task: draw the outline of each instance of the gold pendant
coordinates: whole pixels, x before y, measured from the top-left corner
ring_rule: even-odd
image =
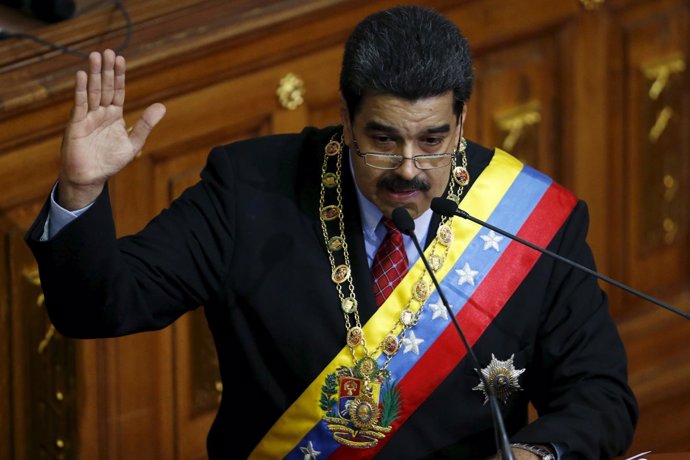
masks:
[[[347,314],[349,314],[356,310],[357,306],[357,302],[355,298],[351,297],[345,297],[341,302],[341,309]]]
[[[398,416],[401,405],[400,394],[391,381],[389,372],[379,368],[376,360],[368,356],[361,359],[351,368],[344,366],[326,377],[321,393],[320,406],[324,413],[323,418],[332,434],[334,440],[343,445],[356,448],[367,448],[376,446],[392,429],[392,424]]]
[[[432,254],[429,258],[429,263],[433,271],[435,272],[442,268],[444,260],[442,256],[437,254]]]
[[[429,286],[425,281],[420,279],[413,287],[413,295],[416,300],[422,303],[425,301],[429,294]]]
[[[400,344],[399,340],[397,336],[392,334],[388,334],[383,341],[383,352],[388,356],[392,356],[396,354],[399,349]]]
[[[327,221],[331,221],[335,219],[340,217],[341,211],[339,207],[335,205],[330,205],[321,209],[320,215],[322,220]]]
[[[453,171],[453,178],[456,183],[460,186],[465,186],[469,184],[470,178],[469,172],[466,168],[461,166],[456,166]]]
[[[447,247],[451,246],[454,236],[451,227],[445,224],[440,226],[439,227],[437,233],[438,238],[440,243]]]
[[[332,273],[332,280],[334,283],[341,284],[350,278],[351,273],[350,269],[347,265],[343,264],[336,267],[335,268]]]
[[[323,185],[327,188],[333,188],[337,185],[338,181],[336,174],[332,173],[327,173],[323,175],[322,180]]]
[[[346,341],[348,345],[353,348],[357,346],[362,343],[363,335],[363,330],[359,327],[353,327],[348,330]]]
[[[342,250],[344,243],[343,238],[339,236],[334,236],[328,240],[328,250],[331,252]]]
[[[335,140],[331,140],[326,146],[324,150],[326,155],[328,156],[332,156],[337,155],[341,153],[342,149],[341,143]]]

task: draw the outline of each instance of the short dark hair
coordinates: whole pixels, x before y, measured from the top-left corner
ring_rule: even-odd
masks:
[[[471,94],[473,78],[471,53],[466,38],[450,20],[432,9],[415,6],[400,6],[370,15],[357,25],[346,42],[340,78],[340,91],[348,107],[350,118],[353,119],[363,96],[368,92],[385,93],[411,100],[440,95],[452,89],[454,97],[453,110],[458,116]]]

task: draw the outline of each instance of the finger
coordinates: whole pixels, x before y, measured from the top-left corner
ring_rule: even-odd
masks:
[[[114,89],[113,104],[121,107],[124,105],[125,95],[125,80],[126,62],[123,56],[117,56],[115,60],[114,77]]]
[[[130,141],[132,145],[134,154],[138,153],[142,148],[148,136],[152,130],[164,116],[166,112],[164,104],[156,103],[148,107],[134,125],[130,135]]]
[[[108,48],[103,54],[101,75],[102,81],[102,86],[100,104],[102,106],[108,106],[113,102],[114,88],[114,69],[116,57],[114,52]]]
[[[95,110],[100,106],[101,94],[101,64],[102,58],[100,53],[96,52],[92,52],[89,56],[88,94],[88,102],[89,110]]]
[[[101,94],[101,79],[102,55],[96,51],[89,54],[89,66],[87,84],[87,97],[89,110],[95,110],[100,106]]]
[[[75,79],[75,84],[74,105],[72,113],[72,121],[80,121],[84,119],[88,112],[87,87],[87,73],[81,70],[77,72]]]

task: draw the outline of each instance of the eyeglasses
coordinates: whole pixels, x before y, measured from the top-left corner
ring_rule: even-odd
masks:
[[[353,139],[357,155],[363,158],[368,166],[378,169],[389,170],[393,170],[399,168],[405,160],[414,161],[415,166],[421,170],[429,170],[444,167],[450,165],[453,155],[452,153],[426,154],[415,155],[410,158],[405,157],[399,154],[393,154],[369,152],[361,152],[356,140],[357,139]]]

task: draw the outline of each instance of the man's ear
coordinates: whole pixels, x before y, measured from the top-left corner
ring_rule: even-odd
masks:
[[[343,126],[343,135],[345,144],[349,146],[352,144],[352,130],[348,107],[346,102],[341,92],[340,94],[340,114],[341,122]]]

